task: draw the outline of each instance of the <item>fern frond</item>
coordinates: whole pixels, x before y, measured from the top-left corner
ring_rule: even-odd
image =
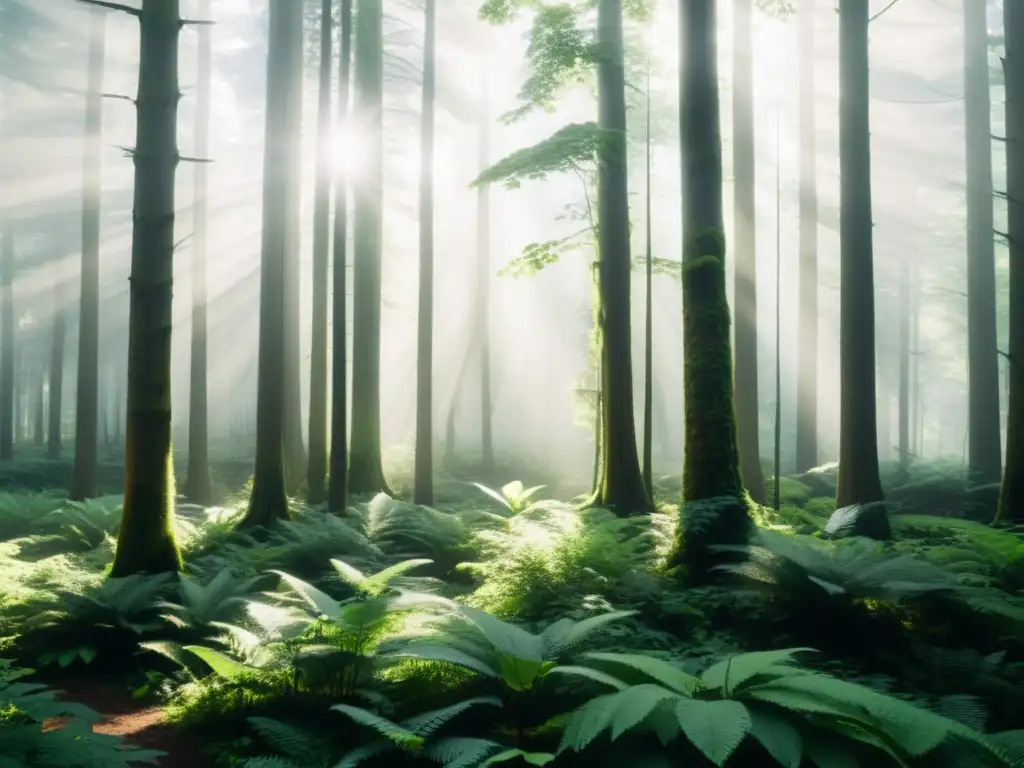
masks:
[[[405,727],[360,707],[355,707],[350,705],[338,704],[332,706],[330,710],[340,712],[359,724],[371,728],[376,731],[387,740],[400,747],[412,751],[417,751],[422,745],[425,739]]]

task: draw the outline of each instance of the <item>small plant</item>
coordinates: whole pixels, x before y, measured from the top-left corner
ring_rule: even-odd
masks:
[[[530,503],[530,499],[547,486],[540,485],[527,488],[521,481],[516,480],[504,485],[499,491],[475,482],[470,483],[475,487],[500,504],[512,516],[518,515],[528,511],[536,505]]]

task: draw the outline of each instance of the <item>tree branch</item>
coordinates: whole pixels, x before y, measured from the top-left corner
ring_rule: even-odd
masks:
[[[120,3],[112,2],[105,0],[78,0],[86,4],[104,8],[110,10],[120,11],[141,19],[141,10]]]
[[[179,162],[190,163],[200,163],[205,164],[212,163],[215,161],[212,159],[198,158],[193,157],[181,156],[179,154]]]
[[[883,8],[868,19],[869,23],[877,19],[893,7],[900,0],[892,0]]]
[[[102,93],[101,96],[103,98],[128,101],[134,105],[136,104],[136,100],[129,96],[120,94],[108,93]]]

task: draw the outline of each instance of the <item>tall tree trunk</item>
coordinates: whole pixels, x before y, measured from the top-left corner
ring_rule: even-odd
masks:
[[[761,504],[764,500],[764,483],[761,466],[759,442],[758,340],[757,319],[755,153],[753,91],[753,0],[734,0],[733,89],[734,236],[735,312],[735,381],[736,418],[742,480],[746,489],[753,499]]]
[[[63,389],[66,330],[66,310],[64,306],[64,297],[63,286],[58,286],[55,290],[56,304],[48,376],[48,419],[47,458],[55,460],[61,458],[62,445]]]
[[[621,0],[598,0],[597,40],[600,51],[598,66],[598,124],[605,133],[598,159],[598,225],[601,352],[601,373],[602,455],[601,480],[595,502],[621,516],[652,511],[652,505],[645,486],[637,453],[633,396],[631,338],[631,268],[626,136],[627,128],[623,55],[623,20]]]
[[[45,376],[43,368],[37,371],[37,378],[34,396],[33,431],[33,444],[37,446],[43,446],[45,439],[45,419],[46,415],[45,394]]]
[[[181,23],[178,0],[143,0],[139,16],[141,33],[135,162],[128,354],[128,398],[125,449],[125,482],[123,516],[110,577],[121,577],[141,572],[154,573],[180,570],[182,565],[171,527],[175,501],[172,454],[171,349],[175,203],[175,173],[179,158],[177,142],[177,120],[180,92],[178,78],[178,42]]]
[[[347,247],[348,225],[348,180],[340,171],[335,180],[333,238],[333,312],[332,387],[330,477],[328,508],[333,513],[340,514],[346,510],[348,493],[348,404],[347,367]],[[350,65],[352,54],[352,0],[341,0],[339,74],[337,107],[339,128],[343,131],[348,127],[350,92]]]
[[[817,238],[818,220],[815,100],[815,0],[803,0],[798,9],[800,73],[799,86],[800,193],[799,198],[799,349],[796,442],[796,470],[804,472],[818,465],[818,290]]]
[[[995,304],[996,286],[993,229],[993,194],[987,22],[985,3],[974,0],[964,0],[964,68],[967,192],[967,273],[969,421],[969,479],[976,484],[998,483],[1001,474],[998,353]]]
[[[1004,2],[1005,57],[1003,64],[1006,87],[1006,129],[1008,225],[1010,261],[1010,283],[1009,294],[1010,316],[1009,361],[1010,371],[1005,462],[996,520],[1024,519],[1024,6],[1019,2]]]
[[[880,501],[883,497],[878,465],[876,411],[875,326],[872,233],[871,162],[869,130],[869,103],[868,0],[845,0],[839,5],[840,28],[840,104],[841,246],[840,347],[840,452],[836,507]],[[876,535],[884,535],[886,531],[879,529]]]
[[[907,253],[900,256],[899,275],[899,365],[898,426],[899,475],[902,482],[908,480],[911,451],[910,438],[911,417],[910,398],[910,337],[911,311],[909,262]]]
[[[208,216],[208,171],[205,162],[198,162],[194,169],[192,278],[193,282],[192,313],[188,466],[184,494],[192,503],[211,504],[213,500],[208,451],[208,305],[207,272]],[[195,117],[195,155],[201,160],[206,160],[210,152],[211,53],[212,38],[211,25],[198,26],[197,103]],[[199,16],[202,21],[210,21],[211,0],[200,0]]]
[[[383,118],[383,19],[382,0],[357,0],[355,32],[355,67],[356,115],[359,135],[365,139],[365,173],[355,186],[354,257],[353,380],[349,488],[352,493],[388,492],[382,464],[380,426],[380,362],[382,294]]]
[[[15,447],[24,442],[26,429],[25,406],[29,405],[23,395],[25,391],[25,380],[23,364],[23,349],[18,336],[17,330],[15,327],[12,345],[14,352],[13,375],[14,379],[13,388],[14,437],[13,442]],[[13,307],[15,298],[12,286],[11,306]],[[14,278],[12,274],[11,282],[13,287]],[[12,326],[16,322],[12,317]]]
[[[291,0],[271,0],[267,65],[267,81],[263,178],[263,224],[262,228],[256,429],[256,460],[249,506],[241,525],[245,527],[266,527],[289,515],[287,493],[284,433],[285,405],[286,320],[285,315],[285,262],[296,255],[290,252],[290,211],[280,202],[295,193],[291,139],[292,120],[287,111],[293,107],[293,68],[299,64],[295,38],[302,28],[302,5]]]
[[[433,502],[433,356],[434,270],[434,190],[433,179],[435,131],[436,27],[436,13],[435,0],[425,0],[425,22],[421,125],[421,163],[419,189],[419,224],[420,228],[419,257],[416,417],[414,503],[430,506]]]
[[[94,7],[91,11],[85,134],[83,153],[82,251],[81,256],[81,300],[76,388],[75,460],[71,494],[71,499],[82,500],[98,495],[97,476],[99,368],[99,305],[100,301],[99,256],[102,148],[102,100],[106,39],[106,11]]]
[[[284,413],[283,434],[286,469],[286,486],[291,493],[297,491],[306,472],[307,459],[302,430],[302,396],[301,375],[303,358],[301,345],[300,300],[301,220],[302,121],[304,74],[304,33],[301,25],[297,28],[290,27],[291,33],[289,40],[291,55],[287,61],[288,91],[287,113],[288,150],[290,154],[288,194],[276,203],[284,206],[286,213],[286,254],[284,278]]]
[[[328,289],[330,248],[331,178],[327,160],[330,155],[333,133],[331,117],[332,57],[332,0],[322,0],[320,19],[321,28],[318,112],[318,162],[316,172],[313,236],[312,330],[308,434],[309,450],[307,469],[308,503],[317,505],[326,499],[328,393],[328,352],[327,348],[328,320]]]
[[[15,318],[13,289],[15,252],[13,235],[8,230],[0,247],[0,460],[13,459],[16,425],[16,421],[19,417],[15,401],[15,350],[14,327]]]
[[[673,560],[684,560],[695,578],[703,578],[713,559],[708,545],[745,543],[751,525],[740,476],[733,394],[733,378],[730,336],[730,313],[725,290],[725,245],[722,208],[722,156],[719,109],[715,0],[679,0],[680,46],[679,98],[682,165],[683,276],[683,322],[685,453],[683,472],[683,503],[688,511],[680,525]],[[709,525],[692,525],[700,519]]]
[[[651,162],[652,158],[651,82],[652,54],[649,43],[647,63],[647,76],[645,105],[646,109],[645,160],[645,332],[644,381],[644,418],[643,427],[642,460],[644,484],[650,499],[654,501],[653,472],[652,466],[653,452],[653,298],[652,293],[653,255]]]
[[[493,429],[490,345],[490,304],[489,300],[491,272],[490,184],[477,185],[477,258],[476,327],[480,369],[480,400],[482,467],[485,474],[492,472],[494,468]],[[488,65],[486,60],[481,68],[480,108],[478,118],[478,167],[481,172],[490,165],[490,136],[491,130],[488,91],[489,82]]]

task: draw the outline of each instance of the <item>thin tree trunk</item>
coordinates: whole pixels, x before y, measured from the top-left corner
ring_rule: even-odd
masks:
[[[490,250],[491,241],[490,218],[490,184],[477,185],[477,292],[476,323],[480,368],[480,398],[482,466],[484,473],[491,473],[494,468],[493,429],[490,347],[490,309],[489,298],[491,277]],[[488,67],[485,61],[481,69],[480,109],[478,119],[478,168],[481,172],[490,165],[490,122],[488,92]]]
[[[875,323],[872,236],[871,161],[869,130],[869,103],[868,0],[844,0],[839,7],[840,29],[840,136],[841,213],[840,380],[840,454],[836,501],[837,507],[883,500],[878,463],[875,390]]]
[[[800,71],[799,78],[800,165],[799,230],[799,349],[796,443],[796,468],[799,473],[807,471],[818,465],[818,429],[817,424],[818,392],[818,286],[817,241],[818,217],[816,150],[815,89],[815,0],[802,0],[798,10]]]
[[[175,173],[178,163],[177,120],[180,92],[178,78],[178,42],[181,23],[178,0],[144,0],[139,14],[141,35],[135,163],[128,355],[128,399],[126,428],[124,506],[118,542],[110,577],[181,570],[182,564],[171,527],[175,501],[175,490],[172,458],[171,349],[175,203]]]
[[[43,370],[39,370],[37,376],[37,381],[35,390],[33,422],[33,443],[37,446],[43,446],[45,439],[45,419],[46,415],[45,394],[45,375]]]
[[[653,452],[653,298],[652,293],[653,255],[651,161],[652,157],[651,114],[651,80],[652,54],[649,46],[647,66],[646,101],[645,170],[645,346],[644,367],[644,413],[642,450],[643,456],[643,479],[649,498],[654,501],[653,472],[652,466]]]
[[[990,85],[989,78],[986,4],[975,0],[964,0],[964,69],[967,185],[967,268],[969,436],[968,460],[970,481],[979,485],[998,482],[1001,474],[1001,455],[996,307],[996,285],[993,228],[993,199]]]
[[[267,82],[263,176],[263,224],[262,228],[255,469],[248,511],[241,524],[245,527],[267,527],[289,515],[284,441],[286,337],[285,300],[285,262],[296,255],[290,252],[290,211],[280,202],[294,191],[294,180],[290,109],[293,105],[293,68],[299,65],[295,39],[302,27],[302,6],[292,0],[271,0],[267,65]]]
[[[726,258],[722,208],[722,154],[720,130],[716,36],[716,3],[712,0],[679,0],[680,46],[679,90],[682,187],[682,220],[686,223],[683,250],[683,327],[685,439],[683,477],[683,506],[693,514],[683,516],[672,558],[686,563],[693,578],[703,578],[714,559],[708,546],[745,543],[751,526],[740,475],[733,397],[733,378],[730,336],[730,314],[725,292]],[[709,514],[698,514],[708,505]],[[701,519],[707,526],[692,524]]]
[[[192,311],[188,466],[184,494],[193,503],[208,504],[213,502],[208,450],[208,305],[207,272],[208,216],[208,172],[206,163],[196,163],[194,171],[192,278],[193,282]],[[198,159],[205,160],[210,152],[211,54],[212,38],[211,27],[205,24],[198,26],[197,104],[195,118],[195,152]],[[211,0],[200,0],[199,14],[200,20],[209,21],[211,13]]]
[[[76,394],[75,462],[71,493],[71,499],[81,500],[98,495],[97,476],[99,368],[99,305],[100,301],[99,256],[102,144],[102,100],[106,39],[106,11],[94,7],[91,11],[85,136],[83,150],[83,194],[82,217],[81,293]]]
[[[309,450],[307,469],[308,503],[318,504],[326,500],[328,394],[328,289],[330,249],[331,177],[327,159],[330,155],[333,132],[331,117],[332,57],[332,0],[322,0],[320,19],[321,28],[318,112],[318,155],[320,160],[316,168],[313,243],[312,329],[308,434]]]
[[[908,478],[911,451],[910,440],[911,415],[910,392],[910,336],[911,314],[910,281],[908,254],[904,254],[900,257],[899,274],[899,361],[898,428],[899,473],[902,483]]]
[[[348,179],[339,172],[335,184],[333,247],[333,337],[330,477],[328,508],[332,513],[341,514],[347,508],[348,486],[348,408],[347,361],[347,247],[348,225]],[[350,65],[352,53],[352,0],[342,0],[341,5],[338,98],[338,125],[343,132],[348,127],[350,91]]]
[[[601,480],[595,502],[621,516],[652,511],[652,504],[645,487],[637,453],[633,397],[631,337],[631,270],[626,135],[625,81],[623,59],[623,17],[621,0],[598,0],[597,40],[601,53],[598,63],[598,125],[606,132],[598,160],[598,230],[601,351],[601,386],[602,442]]]
[[[19,415],[16,409],[15,390],[15,355],[13,289],[15,252],[13,235],[8,231],[0,248],[0,460],[13,459],[16,425]]]
[[[434,252],[434,191],[433,187],[436,56],[436,15],[435,0],[425,0],[425,25],[421,125],[421,166],[419,196],[419,224],[420,228],[417,357],[417,393],[414,490],[414,502],[423,505],[433,504],[433,374]]]
[[[366,143],[364,150],[365,173],[355,187],[354,258],[353,380],[349,489],[353,493],[389,492],[383,471],[380,428],[380,363],[382,292],[383,118],[383,13],[381,0],[358,0],[355,30],[355,69],[356,111],[359,133]]]
[[[1009,294],[1010,316],[1009,361],[1010,371],[1005,462],[996,520],[1024,520],[1024,142],[1024,30],[1024,6],[1019,2],[1004,2],[1005,57],[1003,64],[1006,86],[1006,131],[1008,222],[1010,265],[1010,281]]]
[[[735,310],[735,383],[736,419],[742,481],[750,496],[761,504],[764,500],[764,482],[761,466],[759,443],[759,414],[756,241],[755,154],[753,91],[753,0],[734,0],[733,89],[734,238]]]
[[[54,460],[60,459],[62,450],[63,386],[66,330],[66,311],[63,305],[63,291],[56,294],[57,306],[55,311],[48,378],[48,424],[47,457]]]

